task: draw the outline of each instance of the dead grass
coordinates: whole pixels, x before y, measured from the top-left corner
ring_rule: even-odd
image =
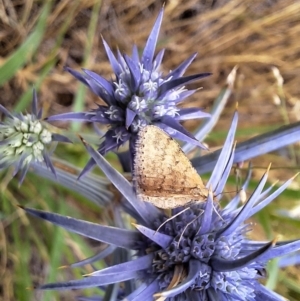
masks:
[[[41,43],[35,53],[27,57],[26,62],[0,89],[0,103],[8,108],[16,104],[23,94],[37,83],[50,61],[55,65],[45,74],[39,89],[39,98],[49,114],[71,111],[78,88],[78,82],[62,69],[66,65],[76,69],[86,67],[110,79],[112,71],[107,59],[101,40],[102,35],[113,49],[119,48],[122,52],[130,53],[133,42],[142,50],[160,7],[165,3],[165,13],[160,34],[158,49],[167,48],[163,65],[165,71],[172,69],[193,53],[197,51],[198,57],[188,70],[188,74],[203,72],[214,72],[210,78],[194,85],[195,89],[203,85],[203,89],[191,97],[187,105],[203,107],[208,110],[224,84],[227,76],[235,65],[239,66],[235,90],[218,125],[219,129],[226,128],[236,103],[239,102],[240,121],[239,129],[250,129],[248,136],[257,134],[260,127],[285,123],[299,119],[300,93],[300,49],[299,45],[300,29],[300,2],[291,0],[280,1],[276,0],[241,0],[231,1],[219,0],[155,1],[117,0],[103,1],[98,18],[96,32],[91,42],[88,38],[88,28],[96,0],[52,1],[53,5],[47,20],[47,27]],[[33,0],[1,0],[0,5],[0,67],[22,44],[33,30],[41,12],[43,1]],[[99,99],[90,93],[86,93],[86,109],[92,108]],[[272,71],[272,67],[277,67],[284,81],[283,87]],[[85,58],[84,53],[90,41],[92,45],[89,56]],[[12,273],[7,281],[14,281]],[[58,41],[60,35],[64,35],[60,43]],[[276,96],[279,101],[274,103]]]
[[[203,1],[189,0],[181,4],[179,0],[166,2],[165,14],[160,36],[159,48],[167,47],[164,65],[166,71],[172,69],[194,52],[198,52],[198,57],[188,70],[189,74],[205,71],[213,71],[213,76],[200,84],[205,88],[189,100],[202,107],[209,107],[216,96],[233,66],[239,65],[238,79],[232,102],[239,102],[241,110],[241,119],[248,123],[258,123],[269,124],[281,122],[282,118],[277,106],[273,103],[273,97],[277,92],[276,80],[271,70],[271,66],[277,66],[284,80],[287,105],[290,111],[298,104],[300,93],[298,81],[300,73],[300,52],[297,38],[300,33],[300,3],[296,1]],[[37,79],[42,68],[50,57],[56,57],[56,66],[47,75],[41,86],[40,99],[50,104],[51,112],[69,111],[77,89],[77,83],[70,75],[62,70],[65,65],[78,69],[85,66],[109,78],[112,73],[102,45],[101,35],[106,39],[113,49],[119,48],[129,54],[133,41],[142,49],[162,2],[160,1],[144,1],[140,3],[132,0],[118,1],[104,1],[100,10],[96,33],[93,39],[91,54],[85,62],[83,54],[87,42],[87,29],[95,1],[71,1],[57,1],[47,21],[47,30],[36,54],[28,60],[27,64],[15,74],[15,76],[0,89],[0,102],[9,105],[17,101],[19,97],[25,90],[30,89]],[[40,9],[39,1],[11,1],[7,0],[3,2],[7,8],[1,10],[2,22],[0,29],[1,44],[0,53],[2,62],[25,40],[36,22]],[[53,52],[56,39],[69,13],[73,15],[60,48]],[[92,100],[100,101],[88,93],[87,107],[92,106]],[[291,119],[297,119],[297,112],[291,113]]]

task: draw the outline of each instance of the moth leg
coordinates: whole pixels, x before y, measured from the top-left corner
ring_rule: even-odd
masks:
[[[187,228],[199,218],[204,212],[204,210],[199,210],[201,211],[197,217],[196,217],[185,226],[183,230],[177,243],[178,247],[179,245],[183,235]]]
[[[173,216],[169,218],[160,225],[155,232],[156,234],[162,227],[162,226],[166,225],[165,224],[181,214],[189,209],[190,209],[190,207],[186,207],[186,208],[179,212]]]
[[[241,163],[237,163],[234,168],[234,172],[236,179],[236,191],[237,193],[241,190],[242,184],[241,167],[242,169],[243,163],[242,161]]]

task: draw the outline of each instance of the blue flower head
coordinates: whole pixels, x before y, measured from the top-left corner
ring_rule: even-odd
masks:
[[[84,74],[78,72],[67,67],[66,70],[87,86],[107,104],[99,106],[90,112],[78,113],[67,113],[49,117],[48,120],[77,120],[106,124],[111,127],[104,136],[104,140],[100,145],[98,151],[102,154],[117,148],[126,142],[130,142],[131,153],[133,155],[136,138],[139,130],[149,124],[153,124],[161,128],[173,137],[201,147],[203,145],[181,126],[180,122],[184,120],[207,117],[211,116],[197,108],[179,108],[178,106],[184,99],[193,94],[196,90],[187,90],[184,85],[193,81],[209,76],[211,73],[201,73],[183,77],[184,73],[196,56],[195,53],[175,69],[164,77],[160,69],[164,53],[164,49],[154,56],[155,49],[163,16],[163,10],[161,10],[148,39],[141,58],[134,44],[131,57],[118,51],[116,57],[104,39],[103,44],[115,75],[115,79],[109,81],[94,72],[84,69]],[[90,168],[95,162],[90,160],[86,169]]]
[[[261,242],[250,239],[247,235],[251,230],[251,224],[246,224],[247,220],[271,202],[292,182],[292,178],[273,192],[273,187],[264,188],[267,180],[268,171],[264,174],[255,190],[244,204],[240,205],[240,192],[223,208],[218,204],[234,161],[234,135],[237,124],[237,112],[216,165],[206,186],[207,196],[203,202],[190,202],[190,206],[172,209],[171,219],[151,204],[141,201],[137,196],[131,184],[104,159],[101,155],[88,145],[86,147],[90,154],[101,169],[124,196],[121,206],[122,210],[126,210],[137,222],[135,226],[136,230],[129,230],[124,227],[108,227],[56,214],[25,208],[28,213],[63,227],[68,230],[108,244],[107,248],[99,254],[85,261],[86,264],[113,253],[118,264],[94,272],[84,279],[43,285],[38,289],[55,289],[59,290],[106,286],[129,281],[131,290],[124,292],[126,299],[131,301],[144,300],[188,300],[211,301],[215,300],[226,301],[280,301],[282,297],[263,286],[259,280],[265,276],[266,264],[270,259],[288,254],[300,249],[300,241],[278,242]],[[247,178],[242,188],[247,189],[251,173],[250,168]],[[121,225],[117,206],[115,206],[116,222]],[[121,256],[125,250],[129,250],[127,257]],[[108,295],[110,290],[105,290]]]
[[[0,104],[0,111],[5,115],[5,119],[0,124],[0,151],[1,155],[0,160],[0,169],[13,165],[15,168],[13,176],[19,171],[21,171],[20,183],[23,181],[29,167],[32,162],[44,162],[51,170],[55,175],[55,170],[48,154],[48,147],[53,141],[70,142],[67,138],[51,131],[50,126],[45,122],[41,120],[42,114],[42,110],[37,110],[37,99],[36,90],[33,91],[32,110],[31,114],[13,114],[8,111]]]

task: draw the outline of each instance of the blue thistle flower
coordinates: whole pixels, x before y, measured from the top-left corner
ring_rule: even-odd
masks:
[[[196,90],[187,90],[184,85],[193,81],[201,79],[210,75],[210,73],[201,73],[183,77],[185,71],[195,58],[195,53],[175,69],[164,77],[159,69],[164,55],[164,48],[154,58],[154,53],[163,16],[163,8],[159,14],[140,58],[137,48],[134,44],[131,57],[118,51],[116,57],[104,39],[103,44],[115,75],[115,80],[109,81],[92,71],[84,69],[84,74],[78,72],[67,67],[66,69],[76,78],[87,86],[107,104],[99,106],[90,112],[67,113],[49,117],[48,121],[63,120],[71,120],[92,122],[110,125],[109,129],[104,136],[104,140],[100,145],[98,151],[102,154],[117,148],[126,142],[130,142],[131,153],[133,156],[135,143],[138,131],[146,125],[153,124],[164,130],[172,137],[198,146],[205,147],[179,123],[182,121],[191,119],[209,117],[210,115],[197,108],[179,108],[178,106],[184,99],[193,94]],[[84,173],[94,165],[94,160],[90,160],[83,172]]]
[[[33,92],[32,109],[31,114],[12,114],[1,105],[0,106],[0,111],[7,117],[0,124],[0,151],[1,155],[0,160],[0,169],[13,165],[16,166],[12,176],[15,176],[18,171],[21,171],[20,183],[22,183],[24,179],[29,167],[32,162],[44,162],[51,170],[55,175],[55,171],[47,151],[47,147],[54,141],[66,142],[70,142],[69,139],[56,133],[52,133],[53,129],[50,129],[50,125],[41,120],[42,114],[42,110],[37,110],[37,97],[35,89]]]
[[[131,259],[92,273],[86,279],[41,285],[39,289],[54,289],[59,290],[101,287],[125,281],[130,281],[132,290],[127,294],[126,299],[131,301],[144,300],[192,300],[206,301],[217,300],[280,301],[282,297],[260,284],[259,279],[265,277],[265,269],[268,261],[279,256],[284,256],[300,249],[300,240],[281,242],[263,242],[253,241],[245,235],[251,231],[251,225],[244,222],[270,203],[292,182],[293,177],[273,192],[271,187],[264,190],[268,175],[268,169],[247,202],[240,206],[240,196],[239,192],[223,209],[218,204],[232,166],[234,157],[234,135],[238,119],[236,113],[217,163],[207,184],[208,194],[206,202],[193,204],[178,215],[182,208],[172,209],[172,219],[167,221],[167,217],[152,204],[143,202],[137,197],[131,184],[96,151],[88,145],[85,146],[93,159],[124,197],[121,205],[137,222],[136,231],[124,229],[118,213],[118,206],[114,207],[117,223],[122,227],[108,227],[52,213],[28,208],[23,209],[31,215],[47,220],[68,230],[110,245],[103,251],[84,263],[91,263],[110,254],[114,254],[120,261],[122,250],[130,249]],[[246,189],[251,176],[251,168],[242,189]]]

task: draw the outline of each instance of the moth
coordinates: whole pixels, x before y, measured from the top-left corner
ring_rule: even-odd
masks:
[[[203,183],[201,178],[191,164],[189,160],[183,152],[179,144],[165,132],[156,126],[149,125],[139,131],[136,146],[136,153],[134,159],[134,184],[138,197],[142,200],[151,203],[157,207],[164,209],[170,209],[190,204],[196,202],[205,202],[208,195],[208,190]]]

